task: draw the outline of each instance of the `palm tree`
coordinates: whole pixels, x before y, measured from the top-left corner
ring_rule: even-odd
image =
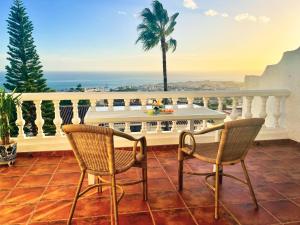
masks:
[[[176,24],[176,19],[179,14],[180,13],[176,13],[170,17],[168,16],[168,12],[164,9],[162,4],[156,0],[152,2],[152,12],[149,8],[145,8],[141,13],[141,16],[143,20],[141,24],[138,25],[137,29],[139,33],[138,40],[137,38],[136,43],[141,42],[143,45],[143,50],[147,51],[155,47],[160,43],[161,48],[162,52],[163,70],[164,91],[168,91],[167,82],[167,71],[166,54],[169,49],[172,49],[173,53],[176,49],[177,45],[177,41],[173,38],[169,37],[172,33]]]

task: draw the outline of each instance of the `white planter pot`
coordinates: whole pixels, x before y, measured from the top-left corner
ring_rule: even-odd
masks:
[[[4,164],[8,164],[10,166],[14,163],[16,159],[17,149],[17,144],[18,143],[14,142],[9,143],[11,144],[5,145],[0,144],[0,165]]]

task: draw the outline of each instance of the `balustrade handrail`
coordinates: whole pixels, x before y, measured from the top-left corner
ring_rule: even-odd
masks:
[[[31,93],[23,93],[21,96],[21,100],[24,101],[50,100],[65,100],[104,99],[142,99],[159,98],[157,99],[166,98],[182,98],[221,97],[239,97],[272,96],[276,97],[279,96],[286,97],[290,95],[290,91],[286,89],[270,89],[266,90],[230,90],[196,91],[180,91],[158,92],[53,92]]]

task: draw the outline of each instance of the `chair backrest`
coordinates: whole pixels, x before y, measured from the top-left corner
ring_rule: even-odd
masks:
[[[98,172],[110,172],[114,171],[114,159],[113,148],[114,150],[113,141],[113,131],[111,128],[107,128],[95,126],[83,125],[64,125],[62,129],[66,134],[72,146],[75,155],[77,159],[82,170],[88,170]]]
[[[253,143],[256,137],[265,121],[263,118],[253,118],[251,119],[245,119],[227,122],[224,124],[224,128],[222,131],[220,143],[217,158],[217,162],[227,162],[240,160],[244,159],[250,147]]]

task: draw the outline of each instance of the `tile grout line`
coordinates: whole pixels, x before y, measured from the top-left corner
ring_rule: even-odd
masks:
[[[199,225],[196,219],[188,207],[186,203],[182,197],[178,192],[176,187],[165,170],[163,166],[159,160],[158,159],[155,153],[154,154],[154,155],[158,162],[161,168],[167,177],[171,184],[175,190],[176,193],[179,197],[183,203],[185,207],[189,213],[196,225]],[[176,153],[174,150],[175,154],[176,156]]]
[[[224,206],[226,205],[219,199],[220,206],[221,204],[222,206],[229,215],[232,216],[232,217],[235,221],[236,222],[240,225],[241,225],[240,221],[236,218],[232,212],[227,209],[228,208]],[[194,171],[191,166],[187,163],[186,162],[186,166],[190,169],[188,170]],[[212,190],[209,190],[210,194],[214,199],[214,194],[210,191]],[[200,180],[203,185],[206,186],[205,182],[202,180]]]
[[[9,190],[7,195],[6,196],[2,201],[2,203],[6,203],[5,202],[12,192],[15,188],[17,188],[18,185],[25,176],[26,174],[27,176],[27,174],[33,166],[34,164],[37,160],[36,158],[35,160],[24,173],[22,176],[16,176],[14,177],[19,177],[19,179],[14,186],[14,187]]]
[[[62,156],[57,165],[57,166],[53,172],[43,192],[40,196],[39,200],[35,203],[35,206],[31,214],[31,215],[28,220],[26,224],[27,225],[31,222],[32,219],[34,214],[36,211],[38,205],[41,201],[42,198],[46,191],[49,186],[49,185],[53,178],[55,174],[58,169],[61,162],[64,157],[65,156]]]

